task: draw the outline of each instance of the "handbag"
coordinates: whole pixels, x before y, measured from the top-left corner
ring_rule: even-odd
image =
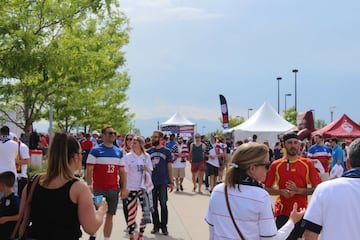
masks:
[[[230,216],[235,227],[241,240],[245,239],[243,235],[237,225],[234,218],[230,207],[230,203],[228,198],[228,194],[227,187],[225,184],[224,189],[225,196],[226,202],[226,203]]]
[[[30,212],[32,196],[35,188],[40,178],[40,175],[36,175],[33,179],[33,180],[29,182],[30,186],[30,190],[28,192],[25,204],[23,208],[22,207],[20,211],[18,220],[12,233],[10,239],[19,239],[19,240],[23,239],[27,227],[28,227],[30,219]]]

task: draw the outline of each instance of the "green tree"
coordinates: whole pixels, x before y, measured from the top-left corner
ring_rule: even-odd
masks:
[[[60,126],[68,130],[75,124],[79,124],[90,129],[98,128],[103,124],[109,122],[116,128],[129,128],[128,120],[134,116],[122,104],[126,99],[125,92],[129,85],[130,80],[126,72],[120,73],[121,67],[125,62],[124,53],[119,50],[128,42],[128,29],[126,17],[119,11],[116,0],[81,0],[77,1],[69,0],[57,1],[45,0],[35,1],[27,0],[23,1],[9,0],[0,5],[0,103],[0,111],[19,127],[27,134],[32,123],[44,117],[52,98],[55,109],[55,119]],[[23,116],[23,121],[14,121],[8,113],[12,111],[21,112]]]
[[[235,118],[230,115],[229,116],[229,128],[235,127],[236,126],[244,122],[245,120],[243,116],[239,116],[235,117]],[[223,118],[221,117],[217,118],[219,119],[221,126],[223,126]]]
[[[293,106],[285,110],[284,111],[284,119],[291,123],[295,125],[297,125],[297,112],[295,110],[295,106]]]
[[[325,127],[327,125],[325,121],[323,120],[318,119],[316,120],[315,121],[315,128],[319,129]]]

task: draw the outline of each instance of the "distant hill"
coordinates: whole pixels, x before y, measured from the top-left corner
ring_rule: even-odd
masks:
[[[169,119],[167,118],[153,118],[151,119],[134,119],[134,123],[135,127],[139,129],[142,136],[147,137],[147,136],[151,136],[153,130],[156,130],[158,126],[158,122],[160,124],[165,121]],[[205,119],[195,119],[189,118],[190,121],[195,123],[197,128],[196,131],[201,134],[206,134],[218,130],[222,129],[222,128],[219,121],[212,121]],[[49,125],[48,121],[43,120],[42,121],[34,123],[34,130],[38,130],[36,131],[42,133],[47,133]]]
[[[153,118],[151,119],[135,119],[135,127],[139,129],[141,133],[141,135],[145,137],[150,136],[151,136],[152,132],[152,131],[157,129],[159,124],[169,119],[167,118]],[[195,119],[189,118],[190,121],[196,124],[196,131],[201,134],[206,134],[210,132],[213,132],[222,128],[219,121],[212,121],[205,119]]]

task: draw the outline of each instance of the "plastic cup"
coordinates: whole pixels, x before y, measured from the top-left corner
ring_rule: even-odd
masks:
[[[96,203],[100,203],[103,199],[103,195],[97,195],[99,196],[94,196],[93,198],[93,202]]]

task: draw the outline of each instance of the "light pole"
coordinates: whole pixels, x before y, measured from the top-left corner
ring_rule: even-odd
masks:
[[[295,75],[295,112],[297,112],[297,77],[298,69],[293,69],[292,71]]]
[[[254,108],[248,108],[248,118],[249,120],[250,111],[254,110],[252,109]]]
[[[333,118],[334,110],[336,107],[337,106],[330,106],[330,113],[331,121],[329,122],[333,122]]]
[[[282,78],[280,77],[275,78],[277,79],[278,83],[278,114],[280,114],[280,80],[282,80]]]
[[[285,95],[285,110],[287,110],[287,97],[292,96],[292,94],[288,93],[286,94]]]

